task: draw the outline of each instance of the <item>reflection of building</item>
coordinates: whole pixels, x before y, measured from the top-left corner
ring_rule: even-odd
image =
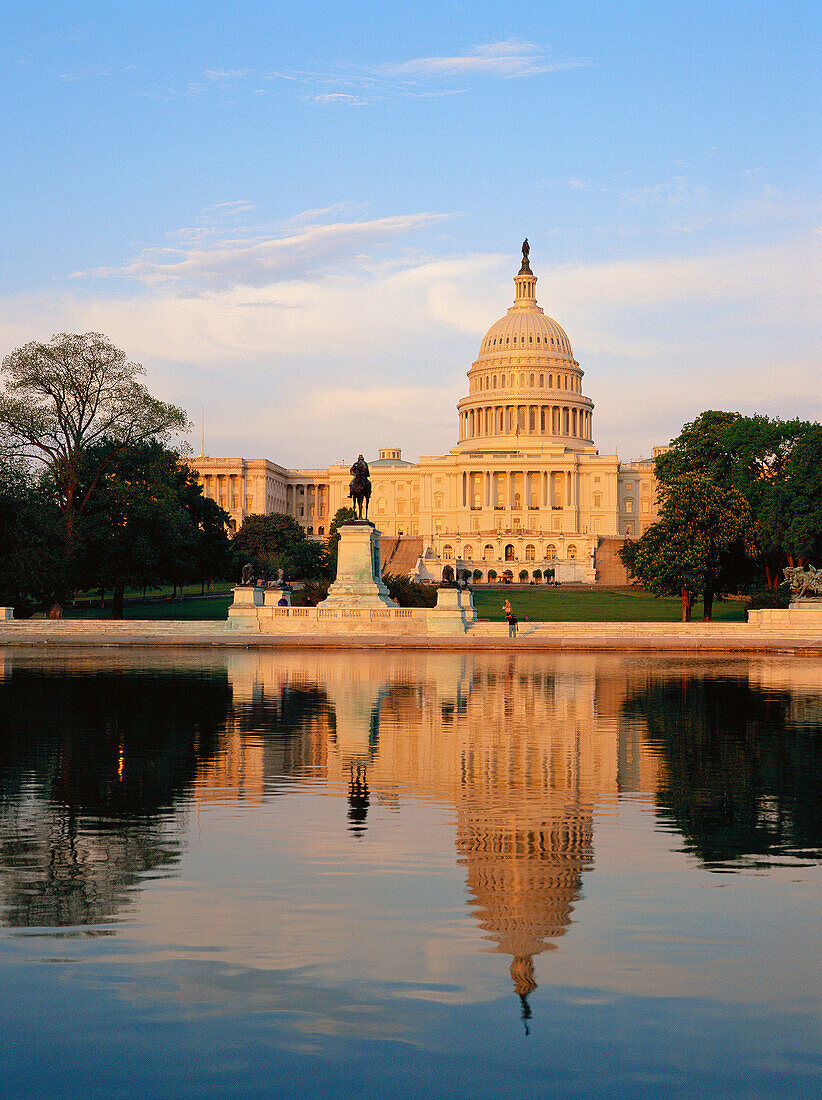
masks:
[[[371,515],[386,539],[406,537],[414,542],[394,547],[397,563],[417,560],[420,573],[437,575],[444,562],[458,560],[483,580],[499,578],[506,572],[541,579],[547,566],[555,569],[558,580],[594,580],[590,564],[593,545],[641,533],[655,517],[655,489],[652,460],[620,465],[616,455],[600,455],[593,442],[593,402],[583,391],[583,373],[564,330],[536,304],[536,279],[526,257],[515,279],[515,300],[505,316],[493,324],[481,341],[478,356],[468,372],[468,392],[458,404],[458,442],[446,456],[422,457],[417,464],[403,460],[399,448],[384,448],[370,464],[373,488]],[[336,509],[348,504],[349,466],[345,462],[322,469],[290,470],[265,460],[199,457],[195,462],[205,492],[229,511],[237,525],[250,513],[284,512],[295,517],[309,535],[325,536]]]
[[[594,808],[614,804],[619,793],[641,781],[644,793],[655,789],[656,760],[642,753],[639,722],[616,721],[630,681],[646,682],[642,668],[631,674],[622,659],[557,658],[548,665],[541,656],[484,654],[480,661],[467,654],[340,654],[317,651],[290,655],[287,663],[278,655],[263,651],[228,656],[236,698],[287,707],[289,698],[315,691],[323,707],[293,729],[292,756],[299,764],[288,774],[278,736],[276,773],[316,779],[317,767],[306,767],[305,760],[321,761],[328,783],[311,790],[348,798],[348,827],[362,836],[370,804],[399,807],[406,798],[444,803],[456,809],[456,850],[465,869],[471,907],[491,950],[508,955],[515,990],[524,1000],[536,984],[532,961],[567,931],[582,888],[583,874],[593,858]]]

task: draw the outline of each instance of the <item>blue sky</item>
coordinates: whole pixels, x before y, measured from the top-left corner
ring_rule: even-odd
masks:
[[[411,4],[5,3],[2,54],[0,193],[0,352],[59,331],[102,330],[146,367],[151,390],[185,405],[197,423],[205,406],[207,452],[319,465],[384,445],[401,446],[407,457],[446,451],[456,441],[456,403],[483,333],[510,303],[520,241],[529,236],[540,304],[566,328],[596,407],[594,436],[602,451],[637,458],[707,406],[822,418],[818,363],[820,15],[812,3],[418,3]]]

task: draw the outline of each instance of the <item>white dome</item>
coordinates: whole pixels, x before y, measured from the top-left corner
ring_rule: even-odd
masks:
[[[523,308],[516,306],[511,307],[506,315],[494,323],[486,333],[480,347],[477,359],[478,364],[485,365],[489,358],[509,356],[513,354],[536,355],[552,359],[559,358],[573,361],[573,354],[567,334],[555,320],[546,316],[541,308],[535,305]]]

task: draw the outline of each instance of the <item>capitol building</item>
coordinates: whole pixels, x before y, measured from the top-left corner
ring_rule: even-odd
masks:
[[[583,386],[584,372],[574,356],[568,334],[537,305],[536,282],[525,241],[513,305],[487,331],[467,375],[468,392],[458,403],[458,439],[448,454],[406,461],[397,447],[385,447],[369,462],[372,486],[369,515],[382,535],[383,569],[395,573],[409,573],[421,579],[439,580],[445,564],[468,569],[476,582],[544,580],[547,567],[559,582],[595,583],[625,580],[614,553],[626,537],[638,537],[656,517],[653,458],[621,464],[616,454],[601,455],[594,443],[594,404]],[[221,504],[238,528],[249,514],[280,512],[294,517],[310,537],[324,538],[337,509],[349,505],[350,461],[319,469],[288,469],[268,460],[201,456],[193,462],[207,496]]]

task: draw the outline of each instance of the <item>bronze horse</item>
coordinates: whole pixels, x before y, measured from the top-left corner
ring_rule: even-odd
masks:
[[[372,490],[369,468],[362,455],[358,455],[358,461],[349,469],[353,476],[350,483],[349,494],[358,512],[358,519],[368,518],[368,503],[370,499]],[[363,518],[363,505],[365,510],[365,515]]]

